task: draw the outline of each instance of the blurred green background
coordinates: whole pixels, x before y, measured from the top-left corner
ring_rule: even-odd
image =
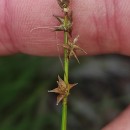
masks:
[[[56,95],[52,93],[48,93],[47,91],[56,87],[57,75],[59,74],[63,79],[63,70],[60,63],[58,58],[40,57],[30,56],[19,54],[12,56],[0,57],[0,130],[60,130],[61,108],[61,103],[57,108],[56,103]],[[99,130],[105,125],[109,122],[115,117],[129,104],[130,100],[130,58],[128,57],[116,55],[100,55],[102,56],[84,57],[80,57],[80,65],[73,59],[70,66],[70,83],[74,83],[78,82],[79,84],[71,91],[71,95],[69,96],[68,119],[68,130],[77,130],[81,129],[88,130]]]

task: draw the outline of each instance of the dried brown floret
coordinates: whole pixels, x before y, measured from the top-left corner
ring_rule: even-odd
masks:
[[[59,103],[60,102],[62,101],[64,97],[68,96],[69,94],[70,89],[72,89],[75,85],[76,87],[77,83],[73,84],[66,84],[60,77],[59,75],[58,78],[58,82],[57,80],[58,87],[57,87],[54,89],[47,92],[53,92],[59,94],[57,97],[57,106]]]
[[[76,54],[77,49],[78,50],[82,51],[86,54],[88,53],[77,45],[76,44],[78,40],[79,36],[79,34],[76,38],[75,37],[73,41],[70,41],[69,39],[68,44],[64,45],[66,44],[62,45],[60,45],[68,50],[68,56],[69,60],[73,55],[75,57],[78,63],[80,63]],[[58,45],[59,45],[59,44],[58,43]]]
[[[54,31],[61,31],[68,32],[70,35],[71,37],[72,29],[72,12],[68,17],[67,25],[65,27],[65,19],[63,17],[57,16],[54,15],[54,16],[60,23],[60,25],[54,29],[56,30]]]

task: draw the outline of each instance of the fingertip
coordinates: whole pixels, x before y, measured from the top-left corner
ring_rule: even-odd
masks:
[[[124,112],[123,112],[113,121],[101,130],[130,130],[130,105],[129,105]]]

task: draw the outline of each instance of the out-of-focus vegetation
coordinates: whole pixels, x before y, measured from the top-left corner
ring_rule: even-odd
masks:
[[[48,93],[47,91],[57,86],[56,82],[58,73],[62,78],[62,68],[58,59],[59,58],[48,58],[38,57],[23,55],[14,55],[16,56],[0,57],[0,130],[60,130],[61,107],[61,103],[57,108],[56,103],[56,95]],[[81,129],[90,130],[99,130],[106,124],[110,121],[117,115],[129,104],[130,100],[130,58],[121,56],[111,55],[101,56],[80,58],[81,65],[78,65],[74,59],[70,66],[70,83],[78,82],[79,84],[72,90],[69,98],[68,123],[69,130],[77,130]]]

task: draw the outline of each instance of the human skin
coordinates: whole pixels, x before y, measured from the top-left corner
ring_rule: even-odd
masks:
[[[125,111],[121,113],[117,118],[104,128],[101,130],[130,130],[130,105],[128,108],[124,110]]]
[[[55,56],[59,53],[57,50],[57,44],[62,43],[62,36],[61,32],[56,33],[50,29],[38,29],[31,32],[32,29],[40,26],[43,27],[47,27],[51,28],[56,25],[58,25],[58,21],[52,16],[53,14],[58,15],[62,15],[62,14],[56,0],[0,0],[0,55],[4,55],[16,53],[24,53],[34,55]],[[73,11],[73,37],[80,35],[79,41],[78,43],[83,49],[87,51],[88,55],[102,54],[109,53],[115,53],[119,54],[130,55],[130,40],[129,36],[130,32],[130,4],[129,0],[81,0],[72,0],[71,6]]]
[[[46,56],[58,56],[57,43],[62,44],[63,37],[61,32],[57,32],[57,33],[52,30],[53,26],[59,25],[58,21],[53,17],[53,14],[58,15],[62,15],[62,14],[56,0],[0,0],[0,54],[1,56],[5,55],[9,55],[19,53],[24,53],[33,55]],[[79,43],[78,41],[79,46],[85,50],[89,55],[106,54],[114,53],[119,54],[130,56],[130,11],[130,0],[72,0],[71,7],[73,11],[73,32],[72,36],[74,37],[80,34]],[[127,110],[112,123],[102,130],[126,130],[130,129],[130,123],[127,122],[130,120],[130,107],[128,107]],[[33,29],[38,27],[44,27],[44,29],[39,29],[31,31]]]

